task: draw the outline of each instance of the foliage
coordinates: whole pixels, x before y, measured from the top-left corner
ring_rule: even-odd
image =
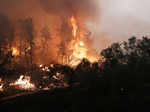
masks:
[[[114,92],[115,88],[116,89],[120,91],[121,88],[124,88],[131,92],[136,91],[136,87],[140,88],[139,91],[141,91],[141,86],[142,84],[144,89],[144,80],[146,81],[145,83],[149,83],[149,76],[150,70],[149,72],[150,66],[150,38],[146,37],[141,38],[143,39],[138,39],[135,37],[129,38],[127,42],[117,43],[112,44],[111,46],[105,49],[101,52],[101,54],[106,60],[104,63],[104,68],[105,74],[104,72],[105,81],[107,81],[111,84],[108,85],[112,87]]]

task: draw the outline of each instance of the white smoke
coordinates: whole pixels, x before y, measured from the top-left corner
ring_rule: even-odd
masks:
[[[135,35],[136,36],[140,37],[144,35],[150,35],[150,19],[149,21],[150,15],[150,1],[148,0],[100,0],[101,9],[100,30],[102,32],[104,32],[110,35],[111,36],[111,40],[115,41],[120,40],[125,40],[130,37]]]

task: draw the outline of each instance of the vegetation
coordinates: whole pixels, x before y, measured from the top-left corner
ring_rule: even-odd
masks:
[[[60,80],[59,81],[68,83],[70,86],[64,89],[55,89],[50,95],[46,94],[46,98],[43,93],[37,93],[43,95],[42,97],[44,97],[46,101],[46,105],[48,105],[49,101],[47,98],[48,96],[54,102],[50,104],[57,106],[57,104],[61,98],[61,103],[64,103],[64,106],[68,105],[66,108],[62,108],[67,112],[74,111],[85,111],[81,106],[83,102],[87,106],[91,106],[91,108],[95,108],[101,111],[103,107],[103,109],[107,106],[105,105],[111,106],[110,101],[115,104],[119,104],[123,106],[127,109],[130,104],[138,103],[141,104],[141,100],[144,95],[148,99],[150,83],[150,38],[146,37],[139,39],[135,37],[130,38],[126,41],[119,43],[114,43],[106,49],[102,50],[100,54],[105,60],[104,62],[98,61],[100,62],[90,63],[87,59],[83,59],[81,63],[75,68],[71,68],[70,66],[66,66],[58,64],[53,64],[53,66],[48,65],[47,67],[48,71],[42,71],[36,64],[35,66],[32,60],[33,59],[34,41],[34,25],[31,17],[24,20],[19,21],[20,28],[22,35],[24,41],[26,45],[22,45],[20,40],[20,44],[20,49],[24,52],[26,57],[25,61],[27,61],[27,67],[23,65],[19,64],[15,64],[15,67],[12,67],[12,62],[14,58],[11,48],[14,37],[14,31],[12,26],[9,22],[8,18],[1,14],[0,15],[0,30],[0,47],[0,77],[7,77],[18,74],[27,73],[33,77],[33,81],[37,82],[39,83],[35,85],[45,86],[52,82],[57,84],[58,80],[52,79],[53,75],[58,73],[64,75],[64,79]],[[45,44],[45,49],[48,45],[47,40],[51,38],[51,35],[47,26],[45,26],[41,31],[42,39],[42,43]],[[64,22],[61,27],[62,35],[66,36],[67,32],[71,32],[69,28],[64,28],[66,23]],[[64,51],[69,40],[70,36],[66,38],[66,43],[61,42],[61,51]],[[42,81],[43,76],[47,77],[51,80]],[[34,103],[34,98],[37,98],[36,94],[35,96],[31,96]],[[63,56],[64,52],[60,52],[59,56]],[[39,100],[40,101],[44,101],[40,97]],[[32,69],[28,69],[29,65]],[[53,92],[55,93],[55,97],[53,96]],[[68,102],[72,102],[71,106]],[[22,49],[22,46],[26,48]],[[103,97],[107,95],[107,98]],[[6,37],[5,39],[1,37]],[[39,106],[41,103],[39,102]],[[61,105],[59,102],[59,106]]]
[[[94,86],[98,87],[105,86],[107,87],[103,87],[108,89],[107,92],[111,90],[111,88],[113,88],[111,92],[116,92],[111,94],[119,94],[120,90],[126,90],[126,92],[131,93],[136,91],[135,87],[150,83],[149,82],[150,80],[149,72],[150,74],[150,39],[146,37],[144,37],[141,39],[136,39],[135,37],[131,37],[127,42],[118,43],[114,43],[110,46],[102,51],[101,54],[105,59],[105,62],[104,62],[100,64],[100,62],[90,63],[88,60],[84,59],[83,60],[75,69],[70,68],[69,66],[65,66],[56,64],[49,74],[53,71],[59,71],[65,74],[69,83],[72,85],[76,82],[80,83],[81,86],[87,88],[93,88]],[[12,72],[8,69],[7,71],[7,66],[5,65],[9,65],[11,62],[11,58],[13,58],[11,55],[11,51],[6,54],[2,53],[1,54],[1,60],[2,58],[0,65],[0,72],[1,76],[6,75],[9,70],[10,74]],[[34,65],[33,64],[35,70],[35,72],[38,68]],[[17,69],[13,70],[13,72],[17,71]],[[142,88],[144,87],[140,87],[138,88]]]

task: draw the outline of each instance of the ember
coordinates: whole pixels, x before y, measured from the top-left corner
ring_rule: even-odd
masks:
[[[1,78],[0,79],[0,91],[3,91],[3,87],[4,85]]]
[[[41,64],[38,66],[40,67],[42,71],[50,72],[50,70],[48,66],[45,66]]]
[[[17,48],[16,47],[12,47],[12,56],[18,56],[19,54],[19,52]]]
[[[56,75],[53,76],[53,79],[60,80],[64,79],[64,75],[58,72],[57,71]]]

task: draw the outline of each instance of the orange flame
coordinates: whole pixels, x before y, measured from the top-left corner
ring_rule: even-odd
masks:
[[[89,60],[91,62],[97,61],[97,58],[93,56],[91,57],[92,56],[88,56],[88,49],[86,45],[87,45],[85,42],[84,38],[79,37],[81,36],[77,37],[77,32],[78,28],[79,28],[75,18],[73,17],[75,16],[72,16],[70,21],[72,26],[72,34],[74,38],[71,42],[69,48],[72,52],[71,57],[70,55],[71,61],[70,60],[69,65],[74,66],[78,65],[81,61],[84,57],[85,58]]]
[[[0,91],[3,91],[3,87],[4,85],[1,78],[0,79]]]
[[[30,82],[30,78],[32,77],[28,76],[25,76],[21,75],[18,80],[17,80],[13,83],[12,83],[9,85],[17,86],[21,89],[32,89],[30,90],[35,89],[35,85],[31,83]]]
[[[81,47],[85,45],[83,44],[85,43],[81,42],[79,44]]]
[[[12,56],[18,56],[19,55],[19,51],[16,47],[12,47]]]
[[[74,37],[74,39],[77,35],[78,26],[77,25],[76,19],[72,16],[71,21],[71,22],[73,28],[72,33]]]

